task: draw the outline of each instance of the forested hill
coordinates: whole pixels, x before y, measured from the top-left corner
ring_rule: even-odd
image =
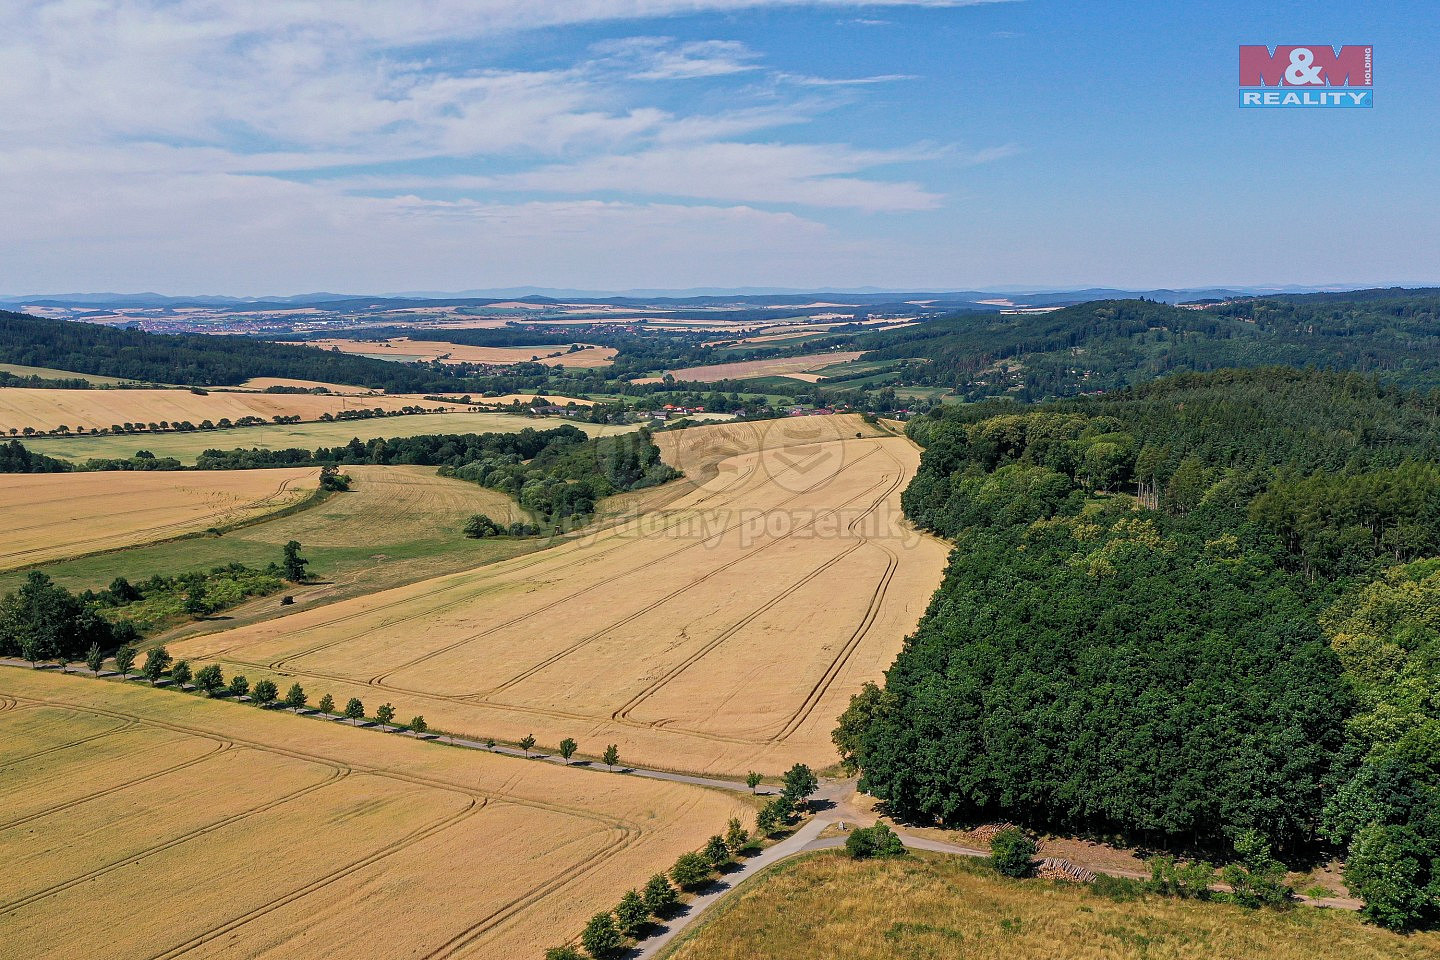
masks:
[[[945,581],[880,689],[859,696],[837,731],[837,743],[863,771],[862,787],[908,815],[960,823],[994,818],[1226,857],[1237,842],[1258,835],[1288,858],[1343,855],[1347,882],[1375,919],[1393,926],[1440,923],[1440,563],[1440,466],[1436,460],[1436,402],[1352,375],[1268,369],[1184,376],[1111,397],[991,410],[946,406],[912,422],[909,433],[925,447],[920,469],[902,499],[909,518],[955,542]]]
[[[1440,386],[1440,290],[1390,291],[1254,298],[1193,310],[1145,300],[1094,301],[1047,313],[1018,314],[966,313],[860,338],[856,345],[871,351],[865,359],[919,358],[929,362],[912,366],[908,373],[920,382],[953,387],[967,399],[1006,395],[1028,400],[1115,389],[1178,372],[1278,365],[1372,373],[1397,384],[1424,387]]]
[[[206,386],[236,385],[256,376],[303,379],[384,389],[396,393],[421,393],[447,389],[455,384],[441,375],[415,366],[237,337],[212,336],[200,334],[154,334],[93,324],[33,317],[0,310],[0,362],[59,369],[146,382]]]

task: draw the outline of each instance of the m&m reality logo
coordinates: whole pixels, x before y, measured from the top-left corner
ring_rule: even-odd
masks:
[[[1369,108],[1373,106],[1373,48],[1369,45],[1347,45],[1337,48],[1325,44],[1268,46],[1264,45],[1240,45],[1239,50],[1239,105],[1243,108]]]

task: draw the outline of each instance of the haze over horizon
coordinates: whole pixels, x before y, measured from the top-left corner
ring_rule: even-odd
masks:
[[[1399,6],[1307,3],[1302,14],[1227,0],[1200,8],[1031,0],[637,0],[622,6],[597,0],[460,0],[275,3],[240,10],[194,0],[18,0],[0,12],[1,211],[9,227],[0,284],[10,297],[89,289],[254,297],[282,291],[427,291],[530,287],[613,291],[757,288],[928,291],[1387,286],[1432,274],[1440,255],[1440,186],[1426,168],[1440,146],[1427,71],[1439,25]],[[1294,41],[1374,44],[1377,107],[1358,111],[1244,111],[1235,106],[1236,46]]]

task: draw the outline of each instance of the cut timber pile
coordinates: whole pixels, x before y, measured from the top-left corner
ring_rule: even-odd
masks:
[[[1047,857],[1041,860],[1036,872],[1036,876],[1046,879],[1075,883],[1092,883],[1096,878],[1096,874],[1092,871],[1062,858]]]

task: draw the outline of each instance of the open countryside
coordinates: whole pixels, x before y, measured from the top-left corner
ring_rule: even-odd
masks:
[[[864,681],[876,681],[920,616],[939,578],[946,552],[943,543],[912,531],[898,513],[899,494],[919,459],[911,442],[870,427],[857,417],[821,417],[702,427],[659,435],[667,461],[701,482],[660,510],[611,522],[587,536],[540,553],[238,629],[176,643],[175,655],[332,685],[337,696],[379,696],[448,730],[515,741],[531,733],[549,747],[568,736],[615,743],[635,763],[692,771],[780,770],[796,762],[827,766],[833,720]]]
[[[550,366],[560,365],[576,368],[589,368],[609,366],[617,352],[614,348],[585,344],[575,344],[579,349],[556,345],[503,347],[487,347],[428,340],[416,340],[402,337],[382,340],[326,339],[308,341],[308,345],[318,349],[347,353],[373,358],[408,362],[435,361],[446,363],[473,363],[499,365],[534,362]]]
[[[243,471],[79,473],[52,475],[0,474],[0,529],[7,531],[0,545],[0,570],[36,565],[90,553],[172,538],[216,528],[224,528],[302,503],[318,493],[318,467]]]
[[[537,956],[575,916],[605,907],[614,889],[636,885],[746,808],[741,799],[689,786],[540,764],[522,768],[514,759],[446,748],[329,722],[76,677],[5,670],[0,677],[0,762],[8,773],[1,785],[0,854],[12,874],[0,901],[0,953],[38,958],[220,956],[349,958],[387,955],[437,958]],[[143,916],[119,923],[97,917],[96,904],[121,901],[147,904]]]

